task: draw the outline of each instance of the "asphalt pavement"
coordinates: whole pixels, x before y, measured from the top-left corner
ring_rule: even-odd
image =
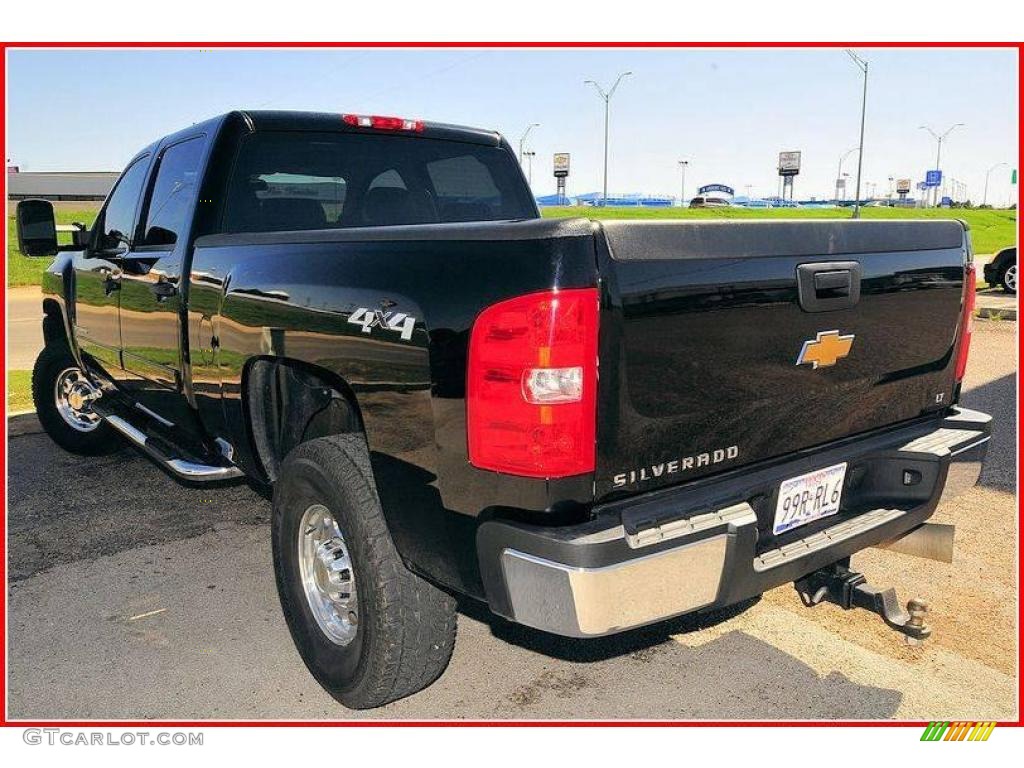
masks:
[[[7,367],[11,370],[30,370],[33,366],[36,358],[43,345],[42,322],[42,295],[38,287],[30,287],[8,288],[6,294],[7,322]]]
[[[269,552],[269,501],[245,485],[217,489],[184,487],[131,449],[96,459],[64,454],[43,435],[31,431],[10,438],[8,519],[9,607],[9,717],[14,718],[444,718],[927,719],[1010,720],[1016,716],[1015,323],[979,320],[963,402],[997,417],[988,462],[979,487],[938,510],[934,521],[957,523],[957,557],[951,566],[875,549],[856,555],[852,564],[880,585],[896,585],[903,600],[918,595],[930,600],[935,635],[924,647],[909,647],[872,614],[825,605],[804,609],[791,587],[776,588],[761,599],[718,614],[679,620],[599,641],[560,639],[498,620],[473,603],[462,604],[455,654],[447,672],[429,689],[376,711],[351,712],[326,695],[309,676],[292,645],[276,597]]]

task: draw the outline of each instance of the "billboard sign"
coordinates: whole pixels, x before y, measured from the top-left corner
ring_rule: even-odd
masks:
[[[779,153],[778,168],[779,175],[786,176],[794,176],[799,174],[801,162],[801,151],[785,151]]]
[[[563,178],[568,177],[570,166],[570,153],[555,153],[553,165],[554,169],[554,177],[559,178]]]
[[[724,184],[709,184],[698,188],[698,195],[704,195],[710,192],[721,192],[730,196],[734,195],[734,189]]]
[[[925,183],[926,187],[937,187],[941,185],[942,179],[942,174],[941,170],[930,170],[926,172]]]
[[[846,181],[845,177],[841,177],[836,179],[836,185],[837,189],[845,190],[846,185]]]
[[[896,179],[896,190],[898,194],[906,194],[910,192],[912,188],[912,179],[907,178]]]

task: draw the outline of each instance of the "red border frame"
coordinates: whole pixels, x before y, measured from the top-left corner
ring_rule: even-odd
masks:
[[[426,41],[326,42],[305,41],[297,42],[264,41],[260,42],[89,42],[37,41],[21,43],[0,42],[0,124],[4,129],[0,141],[6,162],[6,59],[7,49],[65,49],[72,48],[147,49],[156,48],[179,49],[217,48],[235,49],[330,48],[509,48],[829,48],[852,47],[885,48],[997,48],[1016,49],[1018,54],[1018,159],[1021,154],[1020,118],[1024,115],[1020,97],[1024,70],[1024,42],[872,42],[868,41],[790,42],[669,42],[479,41],[435,42]],[[596,720],[574,721],[482,720],[399,720],[377,721],[353,720],[42,720],[7,720],[6,593],[0,599],[0,625],[5,643],[0,662],[0,697],[4,706],[0,718],[0,727],[130,727],[145,724],[173,727],[425,727],[637,727],[732,727],[755,726],[786,727],[925,727],[926,721],[798,721],[730,721]],[[1020,536],[1024,519],[1024,510],[1018,489],[1018,668],[1018,720],[998,721],[999,726],[1024,727],[1020,673],[1024,659],[1020,639],[1020,631],[1024,615],[1021,604],[1019,577],[1024,568]],[[3,284],[0,289],[6,307],[7,272],[5,255]],[[6,541],[6,507],[0,523],[0,536]],[[6,361],[6,333],[0,336],[0,353]],[[6,438],[0,447],[0,459],[6,468]],[[6,586],[6,561],[0,564],[0,581]],[[1017,385],[1017,411],[1019,415],[1024,396]],[[1021,437],[1018,417],[1017,447],[1019,464]],[[1018,330],[1018,362],[1024,345]],[[2,483],[6,501],[7,479],[5,471]],[[3,183],[6,219],[6,171]],[[6,386],[6,365],[0,377]]]

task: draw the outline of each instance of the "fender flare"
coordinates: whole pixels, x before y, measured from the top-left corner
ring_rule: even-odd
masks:
[[[327,370],[290,358],[262,356],[248,360],[242,375],[243,405],[253,453],[267,482],[277,480],[279,468],[286,455],[301,443],[328,435],[357,432],[365,435],[365,428],[358,404],[350,386],[342,378]]]

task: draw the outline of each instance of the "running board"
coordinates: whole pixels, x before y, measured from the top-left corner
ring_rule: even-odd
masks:
[[[205,482],[227,480],[242,477],[243,471],[235,465],[231,464],[225,466],[202,464],[179,458],[170,458],[166,456],[150,442],[146,435],[123,418],[115,415],[108,415],[103,418],[107,423],[131,442],[169,470],[173,474],[183,479],[195,482]]]

